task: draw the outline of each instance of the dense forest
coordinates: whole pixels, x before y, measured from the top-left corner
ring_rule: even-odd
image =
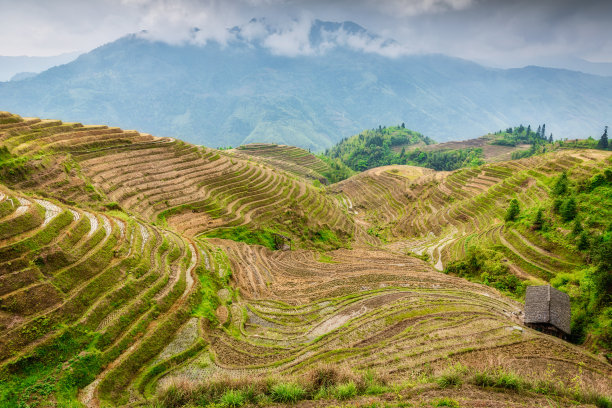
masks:
[[[343,140],[320,156],[324,160],[338,170],[337,176],[341,179],[350,175],[343,165],[354,171],[362,171],[379,166],[396,164],[411,165],[430,168],[440,171],[452,171],[463,167],[476,166],[484,163],[482,147],[468,147],[460,149],[444,149],[434,150],[421,148],[436,143],[433,139],[406,128],[403,122],[401,125],[368,130]],[[526,127],[522,125],[495,132],[491,144],[506,146],[516,146],[522,144],[531,144],[531,149],[514,152],[511,158],[518,159],[546,152],[552,142],[552,133],[547,138],[545,125],[538,126],[537,131],[533,131],[530,125]]]
[[[417,132],[405,128],[405,123],[398,126],[385,127],[381,126],[377,129],[367,130],[357,135],[344,139],[335,146],[325,152],[321,157],[329,163],[334,163],[339,167],[343,164],[354,171],[361,171],[380,166],[396,164],[406,164],[432,168],[438,170],[452,170],[466,166],[482,164],[482,149],[471,148],[467,149],[439,151],[423,151],[418,147],[436,144],[434,140]]]

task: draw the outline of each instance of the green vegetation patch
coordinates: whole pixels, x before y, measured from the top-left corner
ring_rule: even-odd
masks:
[[[237,227],[218,229],[219,230],[214,230],[203,235],[205,237],[227,239],[239,242],[243,242],[250,245],[259,245],[264,246],[272,250],[278,249],[279,241],[278,233],[268,228],[260,229],[252,229],[245,226],[237,226]]]

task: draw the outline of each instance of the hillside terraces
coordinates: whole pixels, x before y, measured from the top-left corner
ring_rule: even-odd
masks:
[[[42,121],[11,116],[11,121],[0,130],[0,138],[12,155],[17,152],[31,158],[32,163],[24,171],[28,176],[14,181],[7,176],[13,187],[34,191],[42,191],[66,202],[88,202],[95,206],[96,201],[117,202],[122,208],[155,222],[170,226],[190,237],[214,230],[245,226],[255,230],[270,228],[293,238],[298,245],[304,240],[318,241],[325,248],[346,244],[354,235],[361,236],[348,215],[337,207],[334,200],[305,180],[270,167],[211,149],[201,148],[171,139],[162,139],[133,132],[125,132],[115,129],[89,129],[79,124],[63,124],[58,121]],[[328,231],[334,236],[334,243],[323,242],[318,237]],[[40,152],[46,152],[41,160],[34,160]],[[109,132],[101,138],[98,132]]]
[[[331,186],[330,191],[337,194],[344,207],[351,213],[357,215],[362,212],[361,218],[373,225],[383,225],[388,226],[405,214],[406,201],[415,199],[410,190],[410,186],[418,179],[426,175],[440,177],[441,173],[437,173],[433,170],[420,167],[406,166],[382,166],[361,173],[351,178]]]
[[[273,252],[239,243],[216,241],[217,245],[225,248],[241,298],[228,298],[218,311],[228,329],[211,332],[210,354],[204,353],[161,380],[161,385],[187,379],[195,381],[221,375],[258,377],[273,373],[300,374],[322,363],[344,364],[357,369],[373,369],[397,379],[442,369],[456,361],[482,368],[502,355],[506,364],[518,372],[528,375],[549,369],[568,379],[579,373],[592,388],[608,384],[612,370],[610,366],[583,353],[580,349],[518,325],[521,306],[486,287],[435,272],[424,261],[379,250],[337,250],[324,256],[312,251]],[[525,361],[531,361],[538,368],[526,367]]]
[[[163,142],[165,140],[134,131],[124,131],[118,128],[110,128],[106,126],[84,126],[79,123],[66,123],[56,120],[43,120],[36,118],[25,118],[0,111],[0,141],[3,150],[0,177],[3,181],[18,189],[51,193],[66,202],[94,202],[100,199],[97,191],[82,174],[72,157],[83,152],[89,152],[121,146]]]
[[[388,230],[389,249],[400,251],[407,251],[427,255],[431,263],[440,271],[450,261],[464,257],[468,245],[496,246],[503,252],[518,275],[523,278],[529,278],[536,282],[549,279],[562,272],[571,270],[582,262],[580,256],[552,242],[545,242],[531,231],[520,226],[504,226],[504,216],[510,197],[516,197],[522,208],[537,207],[550,200],[549,180],[564,171],[587,174],[594,174],[603,167],[610,154],[596,151],[568,151],[514,161],[490,164],[475,168],[458,170],[452,173],[436,172],[409,182],[399,177],[390,177],[393,168],[399,173],[405,166],[388,166],[384,171],[366,172],[333,186],[334,191],[340,191],[357,208],[361,208],[361,213],[355,216],[369,223],[371,230]]]
[[[200,261],[200,252],[194,243],[163,230],[147,226],[128,216],[123,218],[71,208],[43,199],[22,196],[4,187],[0,187],[0,330],[0,382],[4,383],[0,396],[2,403],[17,407],[19,403],[33,403],[46,397],[35,389],[24,389],[29,384],[43,384],[50,376],[59,379],[80,368],[79,364],[87,361],[93,372],[83,373],[88,380],[77,386],[82,387],[95,378],[92,398],[116,400],[153,358],[189,317],[191,310],[190,297],[194,297],[199,286],[195,270]],[[13,397],[4,393],[13,388]]]
[[[516,197],[525,212],[549,200],[551,185],[561,171],[589,176],[608,162],[609,152],[573,151],[449,172],[406,166],[389,166],[373,169],[326,188],[261,158],[193,146],[179,141],[101,127],[93,127],[0,114],[0,257],[0,406],[76,406],[78,400],[87,407],[156,405],[159,391],[170,384],[227,377],[260,381],[272,374],[287,382],[326,362],[362,371],[373,370],[393,382],[406,384],[412,397],[414,384],[430,380],[422,398],[443,393],[431,378],[458,364],[476,370],[504,368],[535,382],[543,371],[561,388],[611,395],[612,367],[581,348],[521,326],[521,304],[490,287],[435,271],[464,256],[474,242],[503,254],[514,274],[542,283],[583,263],[582,255],[561,242],[548,240],[524,223],[503,222],[509,197]],[[466,406],[518,405],[519,396],[483,389],[462,393]],[[279,232],[292,240],[290,249],[274,250]]]
[[[324,162],[306,150],[293,146],[259,143],[254,143],[240,146],[232,151],[237,153],[260,158],[274,167],[293,173],[301,177],[320,180],[326,180],[324,174],[331,171],[330,167]]]

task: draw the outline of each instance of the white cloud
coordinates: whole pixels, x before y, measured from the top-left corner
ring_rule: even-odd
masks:
[[[0,55],[55,55],[76,50],[86,51],[130,33],[147,30],[147,38],[174,43],[192,42],[198,44],[214,41],[224,44],[235,40],[235,34],[228,30],[240,25],[242,39],[262,45],[275,54],[290,55],[308,55],[319,54],[341,45],[354,49],[393,57],[409,52],[438,52],[499,65],[520,65],[547,55],[567,55],[612,63],[612,38],[608,34],[612,3],[608,0],[584,0],[578,5],[572,0],[380,0],[75,0],[0,0]],[[329,36],[314,49],[308,42],[309,26],[314,18],[331,21],[354,21],[385,38],[395,38],[396,43],[353,33],[339,32]],[[253,17],[266,18],[248,24]]]
[[[269,49],[272,54],[288,56],[311,55],[316,52],[311,46],[309,38],[310,30],[314,19],[304,16],[298,20],[294,20],[283,26],[277,28],[262,41],[263,46]]]
[[[388,0],[378,3],[382,10],[391,15],[404,17],[413,16],[430,13],[437,13],[464,9],[469,7],[474,4],[474,0]]]

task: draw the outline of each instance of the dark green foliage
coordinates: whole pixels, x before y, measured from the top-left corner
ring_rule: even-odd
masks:
[[[532,132],[530,124],[526,129],[522,124],[519,127],[509,128],[504,131],[502,131],[495,133],[496,139],[491,142],[491,144],[506,146],[516,146],[520,144],[529,144],[532,146],[527,150],[521,150],[512,152],[511,157],[514,160],[528,157],[545,152],[545,145],[552,143],[552,139],[547,139],[545,132],[545,125],[538,126],[538,132]]]
[[[508,267],[503,260],[502,254],[493,250],[485,249],[477,247],[470,247],[466,257],[462,260],[452,262],[445,268],[444,273],[450,274],[466,278],[470,280],[492,286],[515,297],[520,297],[524,294],[525,286],[516,276],[511,273]]]
[[[607,134],[608,126],[605,126],[605,130],[597,144],[597,148],[600,149],[604,150],[608,149],[609,145],[608,136]]]
[[[432,144],[434,141],[416,132],[398,126],[396,127],[382,128],[365,131],[357,135],[344,139],[324,153],[331,160],[338,160],[354,171],[362,171],[379,166],[393,164],[405,164],[405,159],[400,159],[400,155],[391,149],[397,146],[408,146],[418,144]]]
[[[520,212],[520,209],[519,204],[517,199],[512,199],[509,204],[509,206],[506,212],[505,217],[505,221],[515,221],[518,216]]]
[[[329,169],[320,173],[327,178],[329,182],[333,184],[346,179],[350,177],[356,173],[350,168],[339,158],[332,158],[324,154],[320,154],[316,156],[323,161],[328,165]]]
[[[564,195],[568,192],[568,188],[569,184],[568,177],[566,172],[563,172],[556,181],[553,187],[552,191],[553,195],[560,196]]]
[[[565,222],[571,221],[576,217],[577,211],[576,201],[574,197],[571,197],[564,200],[561,205],[559,209],[560,214],[562,218]]]
[[[577,217],[574,221],[573,229],[572,230],[572,234],[576,236],[580,235],[583,231],[583,228],[581,223],[579,219]]]
[[[583,231],[578,238],[577,247],[579,250],[584,251],[588,249],[590,245],[590,243],[587,234]]]
[[[543,209],[539,208],[536,213],[536,214],[532,227],[535,230],[541,230],[543,226],[544,222]]]
[[[476,166],[483,164],[482,153],[482,148],[471,148],[452,150],[446,150],[422,151],[418,148],[411,151],[406,154],[406,162],[401,164],[413,165],[430,168],[440,171],[452,171],[463,167]]]

